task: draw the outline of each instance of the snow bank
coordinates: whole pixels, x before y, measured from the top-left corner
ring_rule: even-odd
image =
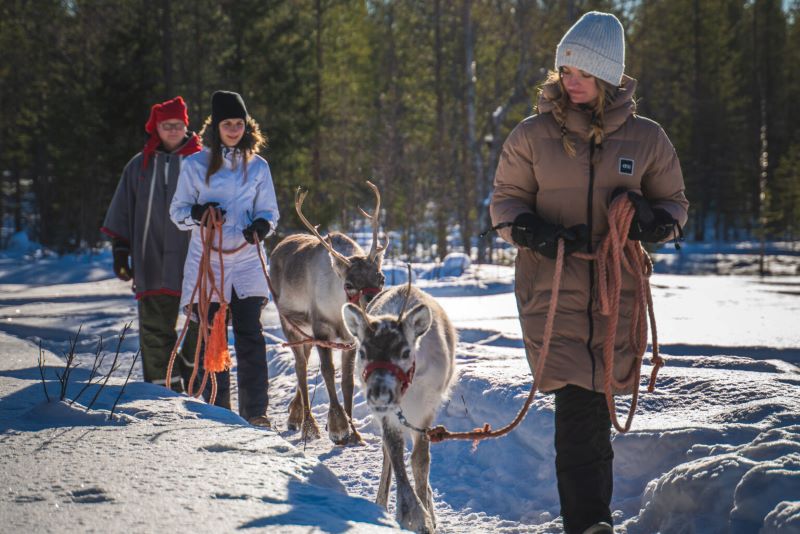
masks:
[[[170,531],[230,531],[249,528],[277,529],[283,532],[333,531],[340,532],[375,532],[395,530],[396,524],[384,511],[365,499],[350,497],[336,476],[316,459],[306,456],[272,431],[254,428],[232,413],[143,382],[128,384],[112,421],[107,416],[121,386],[121,380],[112,378],[93,409],[54,400],[47,403],[36,365],[37,347],[0,334],[0,434],[3,444],[0,454],[4,490],[0,495],[0,518],[8,532],[59,531],[143,532]],[[50,399],[58,399],[57,366],[45,368]],[[67,397],[75,396],[87,373],[76,369]],[[50,353],[47,360],[55,365],[59,360]],[[93,387],[79,400],[91,399]]]

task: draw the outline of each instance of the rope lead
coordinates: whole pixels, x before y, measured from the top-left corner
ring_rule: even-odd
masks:
[[[637,405],[642,360],[647,344],[647,322],[649,317],[652,337],[652,360],[653,368],[648,386],[649,393],[654,390],[657,373],[665,363],[658,353],[657,332],[649,279],[652,273],[652,262],[640,243],[627,238],[635,210],[630,200],[620,194],[611,204],[609,211],[609,231],[594,254],[575,252],[572,257],[597,262],[600,313],[608,318],[606,336],[603,347],[604,369],[604,391],[612,423],[617,430],[623,433],[629,431]],[[441,425],[426,431],[432,443],[452,439],[473,440],[475,447],[480,440],[499,437],[508,433],[521,423],[530,407],[539,387],[552,336],[564,261],[564,240],[559,238],[555,269],[542,344],[534,375],[533,385],[526,401],[512,423],[493,431],[488,423],[470,432],[451,432]],[[634,361],[623,379],[618,381],[614,375],[614,346],[616,338],[616,330],[619,319],[623,268],[635,278],[636,293],[629,337],[635,356]],[[631,406],[624,427],[618,423],[613,390],[623,390],[632,388]],[[510,223],[502,223],[495,228],[512,225]]]

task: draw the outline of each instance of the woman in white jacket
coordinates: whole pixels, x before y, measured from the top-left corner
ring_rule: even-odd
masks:
[[[185,261],[181,307],[186,309],[196,283],[203,249],[200,233],[200,221],[207,210],[214,209],[222,219],[223,250],[239,249],[246,242],[255,246],[245,246],[235,252],[223,255],[224,287],[220,287],[231,311],[237,362],[239,414],[253,425],[270,426],[267,416],[268,396],[268,376],[265,345],[260,318],[261,311],[268,300],[268,286],[262,270],[257,248],[263,239],[274,232],[279,216],[274,188],[268,163],[256,153],[265,142],[257,123],[248,114],[241,96],[235,92],[217,91],[212,97],[212,114],[206,121],[201,132],[205,149],[185,159],[170,209],[170,217],[179,229],[192,232],[189,250]],[[228,371],[217,374],[218,390],[216,404],[230,409],[230,377]],[[220,264],[218,255],[211,254],[211,263],[218,286],[220,279]],[[209,325],[220,304],[214,301],[209,311]],[[203,396],[210,397],[210,381]],[[197,319],[195,305],[192,315],[193,321]],[[198,368],[198,376],[202,377],[203,370]]]

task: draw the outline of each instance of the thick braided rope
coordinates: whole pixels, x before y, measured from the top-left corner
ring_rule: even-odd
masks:
[[[609,318],[603,348],[604,374],[604,393],[613,425],[619,432],[626,432],[630,429],[638,401],[641,366],[647,343],[647,322],[649,317],[652,336],[652,370],[648,391],[653,391],[657,374],[664,362],[658,353],[657,332],[649,279],[652,274],[652,262],[639,242],[626,238],[635,213],[633,205],[624,195],[620,195],[612,203],[609,209],[609,232],[594,254],[576,253],[576,257],[595,261],[598,272],[598,296],[601,314]],[[633,277],[635,284],[635,296],[633,300],[633,311],[628,340],[636,357],[622,380],[614,377],[614,349],[617,331],[622,284],[622,268]],[[614,390],[632,390],[631,404],[624,427],[618,423],[613,394]]]
[[[217,313],[224,312],[227,305],[224,296],[224,292],[220,290],[216,283],[211,263],[211,255],[213,251],[218,254],[220,267],[220,284],[224,289],[224,267],[223,254],[230,254],[242,249],[246,244],[226,251],[222,247],[222,220],[217,214],[216,210],[207,210],[203,215],[200,225],[200,234],[203,245],[203,250],[198,268],[198,276],[188,306],[189,311],[196,301],[198,310],[199,335],[195,349],[193,370],[188,385],[187,392],[190,396],[198,397],[202,394],[210,377],[212,388],[209,403],[213,404],[216,398],[217,390],[217,385],[215,373],[204,372],[200,385],[195,394],[194,387],[198,373],[201,349],[208,346],[210,326],[208,319],[208,311],[215,292],[221,305]],[[171,377],[177,353],[187,332],[190,318],[187,318],[171,353],[166,376]],[[218,240],[218,246],[214,246],[214,239]]]
[[[627,432],[630,428],[638,400],[640,371],[647,340],[647,320],[649,316],[651,326],[653,354],[652,358],[653,368],[648,390],[653,391],[658,370],[663,364],[663,360],[658,354],[656,327],[649,281],[652,270],[652,263],[639,242],[627,239],[628,231],[634,215],[634,207],[625,195],[620,195],[609,206],[609,231],[594,254],[574,253],[574,257],[596,262],[598,274],[600,313],[609,317],[607,333],[603,348],[604,366],[604,391],[612,423],[619,432]],[[493,432],[488,424],[469,432],[451,432],[441,425],[428,430],[427,434],[432,443],[450,439],[473,440],[476,444],[480,440],[499,437],[507,434],[522,422],[532,403],[543,373],[551,339],[564,263],[564,241],[559,239],[554,276],[551,289],[551,298],[546,319],[542,346],[535,371],[532,388],[523,406],[511,423]],[[623,268],[633,276],[636,282],[633,317],[629,334],[629,340],[636,358],[624,379],[618,380],[613,376],[614,362],[614,349],[619,313]],[[625,426],[619,426],[612,389],[625,389],[632,386],[632,400]]]

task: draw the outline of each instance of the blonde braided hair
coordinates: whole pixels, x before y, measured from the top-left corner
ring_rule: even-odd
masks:
[[[563,85],[560,71],[551,70],[545,80],[539,88],[539,95],[543,95],[545,99],[554,104],[553,115],[560,129],[562,144],[567,155],[572,158],[576,156],[575,142],[570,138],[566,125],[570,102],[569,96]],[[601,145],[604,138],[603,122],[606,105],[614,100],[618,88],[601,79],[594,77],[595,82],[599,90],[598,97],[592,110],[592,115],[590,123],[590,131],[586,140],[594,139],[595,145]],[[545,86],[555,85],[556,83],[559,90],[556,96],[546,94],[544,90]]]

